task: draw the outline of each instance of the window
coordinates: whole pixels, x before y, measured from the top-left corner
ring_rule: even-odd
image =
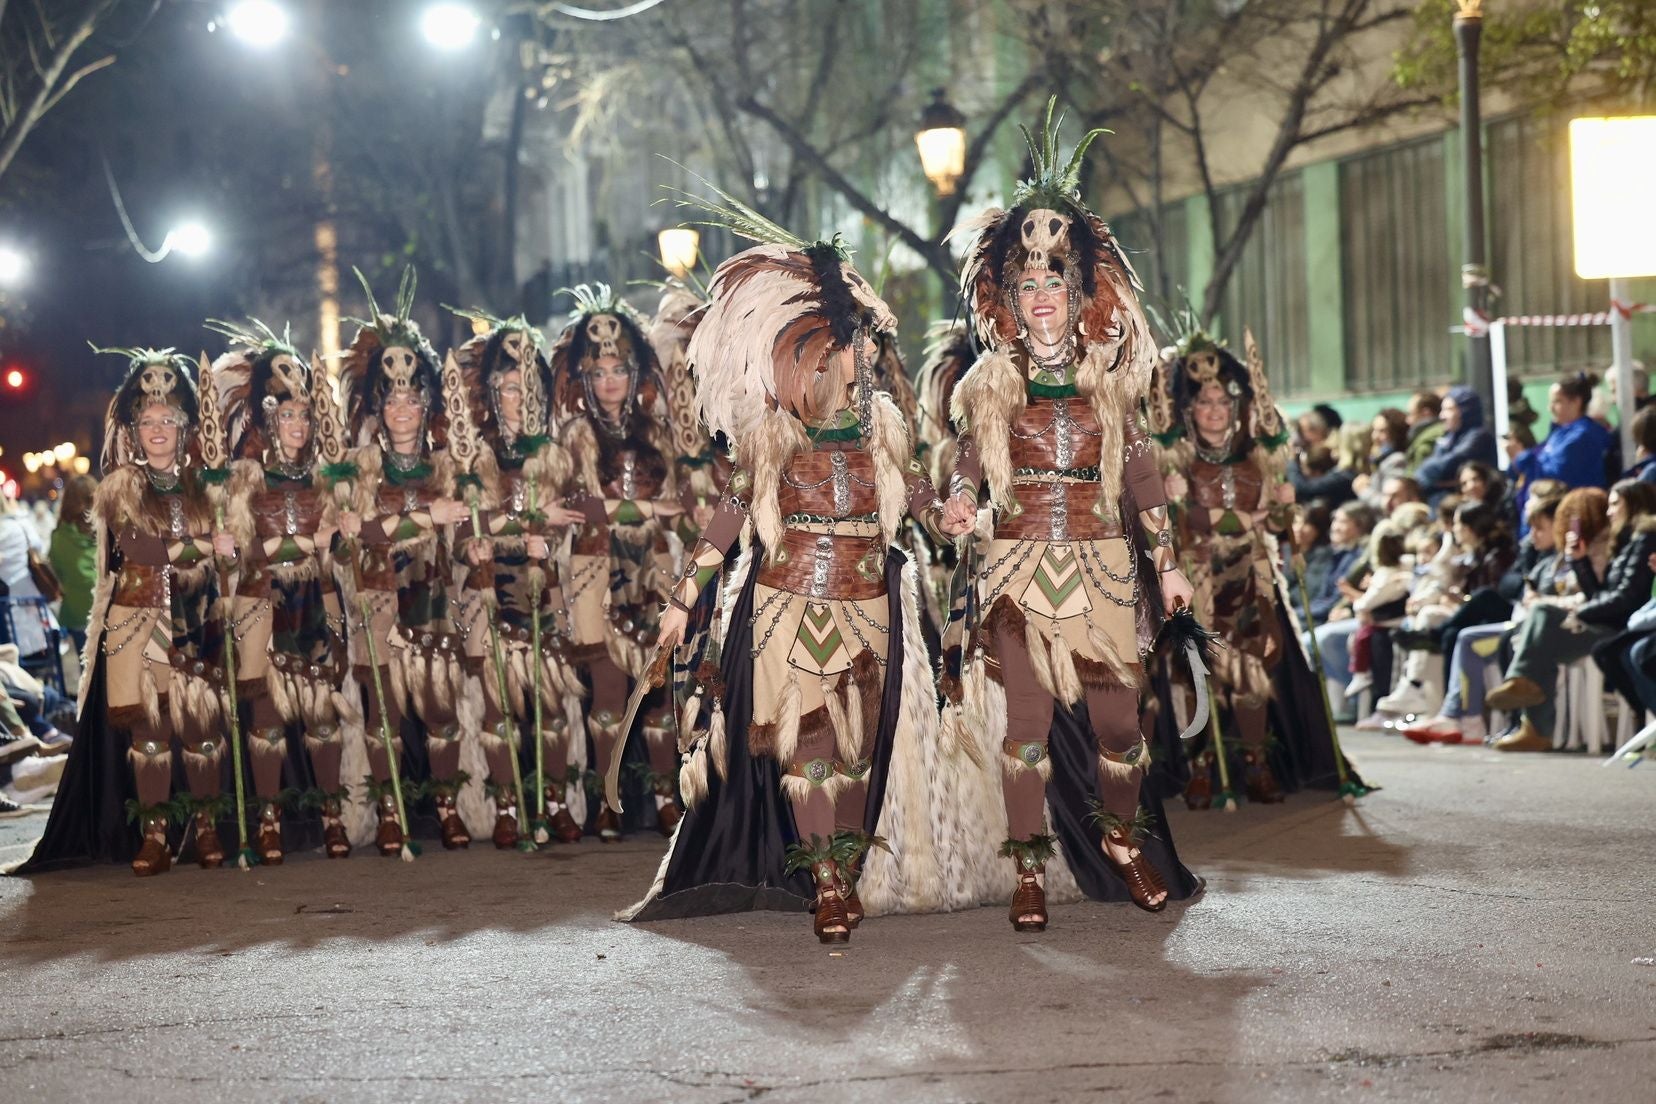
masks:
[[[1263,355],[1274,393],[1279,397],[1303,392],[1309,388],[1311,377],[1303,180],[1298,172],[1280,175],[1270,191],[1264,208],[1227,283],[1221,302],[1218,328],[1228,345],[1241,356],[1244,328],[1251,330]],[[1220,195],[1219,218],[1222,232],[1228,235],[1236,223],[1246,196],[1240,188]],[[1201,289],[1192,289],[1192,298],[1199,297]]]
[[[1435,138],[1356,157],[1340,165],[1340,187],[1347,384],[1351,391],[1400,390],[1442,381],[1457,374],[1456,338],[1449,329],[1460,321],[1453,309],[1458,281],[1457,244],[1449,240],[1443,139]]]

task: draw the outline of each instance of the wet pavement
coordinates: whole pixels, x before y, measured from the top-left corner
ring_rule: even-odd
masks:
[[[1656,873],[1651,872],[1656,765],[1607,770],[1580,756],[1503,756],[1481,749],[1420,749],[1386,737],[1350,736],[1348,746],[1378,791],[1352,810],[1318,793],[1235,813],[1172,814],[1181,855],[1209,883],[1205,896],[1157,915],[1092,903],[1055,908],[1047,934],[1014,934],[1002,910],[869,920],[843,954],[816,945],[806,915],[751,914],[632,927],[608,919],[647,887],[663,845],[658,839],[517,853],[430,851],[411,865],[360,853],[344,864],[308,854],[250,873],[183,868],[145,882],[116,867],[0,882],[0,1100],[327,1101],[975,1101],[1555,1101],[1568,1095],[1602,1103],[1656,1099]],[[0,822],[0,862],[18,860],[44,817]]]

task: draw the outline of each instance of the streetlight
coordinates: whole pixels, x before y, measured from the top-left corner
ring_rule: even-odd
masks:
[[[4,378],[5,386],[11,390],[21,389],[26,381],[26,376],[21,369],[14,367],[6,371]]]
[[[671,275],[682,279],[695,268],[699,254],[699,231],[692,227],[668,227],[658,232],[658,247],[661,264]]]
[[[481,18],[469,4],[452,2],[431,3],[421,15],[420,22],[421,31],[428,43],[439,49],[452,51],[465,48],[473,41],[482,22]]]
[[[230,7],[225,18],[226,25],[235,37],[256,48],[269,48],[281,42],[287,35],[290,21],[287,11],[273,0],[241,0]]]
[[[204,255],[210,250],[212,243],[211,233],[203,223],[198,220],[189,220],[169,230],[165,238],[157,260],[162,259],[174,251],[189,258],[198,258]]]
[[[1656,213],[1651,210],[1648,190],[1656,165],[1656,115],[1612,118],[1577,118],[1569,123],[1575,271],[1583,279],[1608,279],[1614,374],[1621,409],[1620,430],[1624,458],[1634,456],[1631,414],[1633,407],[1631,316],[1633,308],[1626,280],[1656,274]]]
[[[952,195],[965,170],[966,136],[964,115],[945,98],[945,89],[939,87],[932,91],[932,100],[922,112],[915,138],[924,174],[933,184],[940,196]]]
[[[1463,316],[1468,343],[1467,380],[1488,409],[1495,409],[1496,401],[1489,334],[1491,281],[1486,254],[1479,64],[1483,0],[1457,0],[1452,26],[1458,52],[1464,200],[1462,285],[1466,295]]]
[[[0,246],[0,286],[17,286],[26,277],[29,265],[27,256],[21,251],[9,246]]]

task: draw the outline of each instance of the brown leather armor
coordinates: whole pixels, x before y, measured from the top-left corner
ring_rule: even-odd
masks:
[[[1002,513],[995,530],[997,539],[1024,539],[1059,542],[1121,538],[1124,532],[1118,521],[1106,521],[1097,514],[1098,484],[1094,482],[1032,481],[1013,483],[1012,496],[1018,505],[1015,513],[1011,508]]]
[[[1189,474],[1190,494],[1193,501],[1200,506],[1210,508],[1229,508],[1241,515],[1251,514],[1259,508],[1264,492],[1263,478],[1256,465],[1249,463],[1222,465],[1197,459],[1193,464]],[[1233,501],[1227,503],[1226,473],[1231,481],[1230,493]]]
[[[122,564],[116,581],[111,600],[113,605],[132,608],[144,608],[167,609],[170,605],[170,582],[167,567],[129,562]]]
[[[1011,426],[1010,455],[1013,469],[1067,470],[1099,467],[1100,462],[1100,427],[1089,401],[1078,397],[1059,399],[1031,397]]]
[[[790,460],[784,472],[778,495],[778,506],[783,517],[798,514],[832,518],[865,517],[877,514],[878,495],[872,454],[864,450],[820,448],[796,453]]]
[[[760,585],[816,598],[846,600],[861,600],[879,597],[887,593],[879,537],[843,536],[789,529],[783,533],[781,556],[763,567],[757,580]]]

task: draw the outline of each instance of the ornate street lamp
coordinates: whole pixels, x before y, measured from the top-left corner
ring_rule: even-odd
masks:
[[[692,227],[668,227],[658,232],[658,246],[661,264],[673,276],[682,279],[695,268],[699,257],[699,231]]]
[[[965,169],[966,137],[964,115],[945,98],[945,88],[933,89],[932,99],[922,113],[915,139],[924,174],[934,186],[939,196],[953,195]]]

